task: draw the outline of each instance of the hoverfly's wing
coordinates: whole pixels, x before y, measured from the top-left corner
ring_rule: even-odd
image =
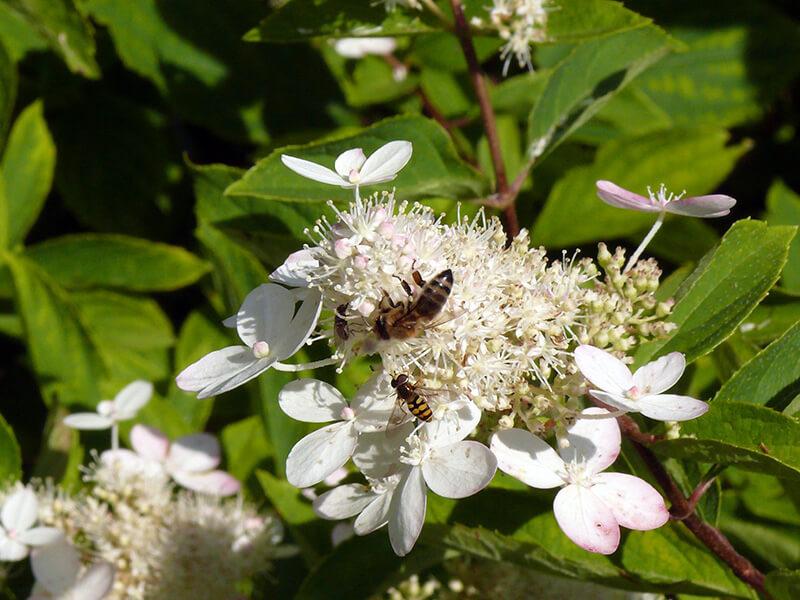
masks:
[[[404,408],[404,402],[402,399],[398,398],[394,408],[385,428],[385,433],[389,435],[410,420],[411,416]]]

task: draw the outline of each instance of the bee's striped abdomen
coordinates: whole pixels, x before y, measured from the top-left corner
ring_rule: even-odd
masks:
[[[420,317],[429,319],[437,315],[442,309],[446,303],[452,288],[453,282],[453,275],[451,269],[446,269],[438,274],[424,286],[419,298],[414,307],[414,311]]]
[[[432,417],[432,410],[424,399],[415,393],[410,398],[406,399],[407,407],[414,417],[427,422],[431,421]]]

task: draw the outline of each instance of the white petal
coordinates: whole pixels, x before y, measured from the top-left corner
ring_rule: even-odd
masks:
[[[378,479],[394,474],[398,469],[400,447],[411,433],[414,427],[413,423],[407,423],[390,431],[380,431],[373,433],[360,433],[352,458],[354,463],[363,474],[368,477]]]
[[[625,189],[609,181],[601,180],[596,182],[597,192],[598,197],[606,203],[615,207],[643,212],[650,212],[652,213],[661,212],[662,208],[652,200],[648,198]]]
[[[74,588],[74,598],[77,600],[102,600],[110,592],[114,582],[115,570],[113,566],[106,562],[101,562],[91,566],[82,577]]]
[[[302,249],[289,255],[283,264],[270,274],[270,280],[292,287],[306,287],[308,284],[307,276],[314,270],[318,268],[320,263],[315,257],[311,249]]]
[[[153,392],[153,387],[152,383],[142,380],[137,380],[129,384],[118,393],[114,400],[115,412],[117,420],[126,420],[134,418],[140,409],[149,402]]]
[[[397,404],[397,396],[390,384],[390,378],[380,370],[360,387],[351,402],[351,407],[356,415],[356,426],[360,432],[369,432],[384,431]]]
[[[316,514],[322,518],[334,520],[349,518],[359,513],[375,499],[376,495],[370,491],[368,487],[360,484],[347,484],[335,488],[323,494],[314,500],[313,507]]]
[[[560,474],[564,472],[564,462],[548,444],[528,431],[519,429],[510,429],[494,433],[490,440],[490,447],[497,459],[497,465],[500,470],[532,487],[547,489],[563,485],[564,481]]]
[[[317,484],[347,462],[353,452],[356,442],[356,432],[351,422],[338,422],[313,432],[302,439],[294,446],[287,457],[286,470],[287,480],[296,487],[303,488]]]
[[[8,531],[13,530],[19,532],[30,528],[36,521],[38,514],[38,502],[35,494],[31,489],[26,487],[15,491],[7,498],[3,506],[0,515],[0,519],[4,528]]]
[[[287,331],[286,338],[282,340],[275,350],[280,360],[290,357],[303,346],[315,328],[318,320],[322,305],[322,297],[319,291],[315,289],[300,289],[295,291],[296,296],[300,295],[302,302]]]
[[[582,374],[595,386],[606,392],[617,394],[623,393],[631,388],[634,384],[631,372],[623,362],[608,352],[589,345],[580,345],[574,352],[575,361]]]
[[[63,538],[62,532],[56,528],[48,527],[34,527],[23,531],[18,532],[16,539],[22,543],[31,546],[40,546],[54,543]]]
[[[349,183],[331,169],[310,161],[286,155],[281,155],[281,160],[284,165],[296,173],[304,177],[326,184],[344,186]]]
[[[27,546],[19,542],[8,537],[4,532],[0,532],[0,561],[16,561],[21,560],[28,556],[29,550]]]
[[[242,304],[237,314],[237,331],[243,343],[252,348],[256,342],[263,341],[268,343],[273,352],[281,344],[289,329],[295,306],[295,299],[291,291],[277,284],[268,283],[260,285],[248,294]]]
[[[155,428],[138,424],[131,429],[130,436],[131,445],[135,451],[140,457],[159,462],[164,462],[167,458],[170,444],[168,439],[162,432]]]
[[[237,313],[226,318],[222,322],[223,326],[227,328],[236,329],[237,323]]]
[[[659,394],[669,389],[678,382],[684,372],[686,364],[684,354],[677,352],[672,352],[639,368],[634,374],[634,383],[639,393],[644,395]]]
[[[336,160],[334,166],[335,170],[342,178],[347,179],[352,170],[359,171],[366,160],[366,156],[361,148],[355,148],[346,151],[339,155]]]
[[[331,543],[334,548],[351,538],[355,535],[353,524],[349,522],[340,522],[334,526],[331,532]]]
[[[717,194],[697,197],[689,197],[667,203],[666,207],[666,211],[676,214],[704,218],[714,218],[728,215],[731,209],[736,203],[735,199],[726,195]]]
[[[377,496],[359,515],[354,522],[354,530],[356,534],[361,536],[366,535],[386,525],[388,521],[392,498],[395,490],[391,490]]]
[[[64,418],[63,423],[69,427],[82,430],[103,430],[112,427],[114,422],[110,417],[100,415],[96,413],[87,413],[74,413]]]
[[[411,142],[405,141],[392,141],[377,149],[366,161],[361,169],[360,185],[366,185],[388,181],[394,178],[399,171],[409,162],[413,150]]]
[[[481,443],[474,441],[462,441],[451,445],[433,449],[429,458],[422,465],[423,474],[428,487],[435,493],[446,498],[462,498],[475,494],[486,486],[494,476],[497,466],[497,460],[491,451]]]
[[[649,418],[662,421],[683,421],[693,419],[706,413],[709,407],[707,403],[687,396],[667,394],[660,394],[639,398],[637,402],[640,406],[640,412]]]
[[[613,553],[617,549],[620,539],[620,533],[619,526],[611,509],[597,496],[588,489],[578,485],[568,485],[557,494],[553,506],[554,515],[562,531],[576,544],[588,551],[607,555]]]
[[[31,556],[31,569],[37,581],[49,592],[57,596],[66,593],[77,582],[80,569],[80,559],[78,551],[65,540],[58,543],[36,549]]]
[[[200,473],[185,471],[173,471],[172,476],[175,481],[184,487],[191,490],[202,493],[217,496],[229,496],[238,493],[241,488],[241,484],[237,479],[227,472],[219,470],[214,470]]]
[[[231,346],[208,354],[182,371],[176,378],[176,382],[179,388],[185,391],[198,392],[198,398],[205,398],[228,391],[251,380],[270,367],[278,358],[257,359],[250,348],[245,346]]]
[[[100,457],[102,463],[112,468],[132,474],[143,475],[148,478],[156,478],[167,479],[166,473],[161,462],[151,459],[143,457],[129,450],[123,449],[109,450],[103,452]]]
[[[434,414],[435,418],[421,427],[431,446],[446,446],[463,440],[475,430],[480,420],[482,413],[472,401],[467,399],[459,399],[437,408]]]
[[[221,453],[219,443],[214,436],[206,433],[199,433],[181,437],[174,441],[169,449],[166,463],[167,469],[173,474],[178,472],[199,473],[213,469],[219,465]]]
[[[612,511],[619,525],[628,528],[638,530],[648,530],[657,528],[665,524],[669,519],[669,514],[662,497],[650,484],[639,478],[631,475],[620,473],[601,473],[593,478],[593,485],[590,490],[601,499]]]
[[[584,419],[578,417],[573,425],[568,428],[566,439],[569,444],[565,447],[559,447],[559,454],[566,463],[583,463],[590,474],[598,473],[613,464],[621,450],[621,433],[616,419],[612,417]],[[583,410],[581,414],[596,416],[608,413],[605,409],[594,407]]]
[[[618,410],[629,412],[639,412],[640,406],[637,400],[630,399],[620,394],[611,394],[598,390],[591,389],[590,393],[593,397],[599,400],[603,403]]]
[[[404,556],[409,553],[415,544],[421,532],[425,518],[427,490],[421,469],[413,466],[402,478],[391,500],[389,512],[389,535],[392,548],[398,556]]]
[[[278,401],[281,409],[292,418],[301,421],[313,423],[323,423],[342,419],[341,413],[347,406],[344,398],[336,388],[325,382],[309,378],[296,380],[289,383],[282,388],[278,395]]]

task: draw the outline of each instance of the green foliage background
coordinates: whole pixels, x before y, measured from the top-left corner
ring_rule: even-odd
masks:
[[[395,182],[400,197],[470,212],[495,186],[488,148],[458,43],[429,12],[386,11],[366,0],[292,0],[278,10],[256,0],[0,0],[0,344],[4,358],[0,372],[0,476],[50,477],[68,487],[81,485],[77,466],[105,437],[72,433],[59,423],[66,412],[94,406],[137,377],[154,381],[158,392],[141,419],[176,436],[204,429],[221,434],[228,469],[245,482],[248,496],[280,513],[301,556],[278,564],[258,595],[305,598],[366,598],[412,572],[432,568],[456,552],[627,589],[752,599],[754,593],[676,523],[652,532],[630,532],[614,557],[591,555],[575,547],[558,531],[547,499],[500,475],[487,492],[457,503],[430,497],[429,520],[419,547],[404,561],[392,556],[383,531],[330,548],[330,524],[316,520],[308,503],[282,478],[285,456],[307,427],[282,415],[274,399],[289,375],[272,371],[218,400],[199,401],[175,388],[174,375],[191,362],[233,340],[220,323],[267,274],[305,241],[303,230],[325,211],[324,200],[347,201],[351,192],[303,181],[280,165],[282,151],[329,164],[341,150],[361,146],[368,153],[390,139],[411,139],[415,157]],[[717,222],[669,218],[651,249],[666,270],[662,298],[676,297],[675,335],[640,348],[637,361],[678,349],[692,362],[685,391],[713,402],[709,414],[683,427],[693,437],[656,444],[672,475],[688,494],[712,463],[729,466],[698,509],[768,576],[767,587],[776,599],[800,597],[800,243],[793,226],[800,225],[800,87],[800,8],[788,0],[748,0],[724,4],[683,0],[564,0],[550,18],[550,41],[534,50],[535,72],[501,73],[500,40],[481,30],[475,44],[492,81],[491,91],[509,177],[518,174],[534,151],[538,158],[517,202],[521,224],[554,255],[577,247],[593,254],[596,241],[636,244],[653,217],[613,209],[596,200],[593,182],[602,177],[641,192],[661,182],[694,195],[718,190],[740,200],[731,217]],[[328,41],[366,28],[401,36],[397,55],[410,69],[399,83],[384,58],[343,59]],[[337,376],[330,368],[321,374],[347,392],[364,380],[367,366],[356,363]],[[625,448],[627,470],[648,477],[635,454]],[[454,127],[437,124],[422,97]],[[468,1],[468,15],[480,14],[486,1]]]

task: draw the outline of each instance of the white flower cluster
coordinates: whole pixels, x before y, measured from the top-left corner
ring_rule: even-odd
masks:
[[[504,73],[506,73],[512,56],[516,58],[518,65],[522,68],[532,69],[531,54],[531,44],[547,41],[547,25],[549,13],[556,9],[551,0],[495,0],[489,10],[491,25],[506,42],[501,52],[501,58],[505,60]],[[484,23],[477,17],[472,23],[479,26]]]
[[[345,151],[335,161],[335,171],[303,159],[283,155],[283,163],[298,174],[325,184],[354,189],[354,201],[344,209],[330,203],[334,218],[322,217],[309,235],[314,243],[294,253],[270,276],[274,283],[260,285],[225,324],[235,327],[244,345],[215,351],[186,368],[177,378],[178,386],[204,397],[232,389],[269,368],[298,371],[372,355],[381,363],[349,403],[331,384],[306,378],[289,383],[279,394],[279,405],[290,417],[312,423],[330,423],[301,439],[287,456],[287,480],[303,489],[327,480],[351,460],[367,482],[343,484],[315,498],[314,509],[324,519],[354,519],[353,531],[360,536],[387,525],[394,552],[404,556],[414,547],[425,519],[427,490],[448,498],[462,498],[476,493],[491,482],[497,467],[533,487],[560,489],[553,508],[562,530],[584,549],[607,554],[617,550],[621,527],[646,530],[663,525],[668,516],[662,497],[647,483],[630,475],[604,472],[618,457],[621,441],[616,415],[633,411],[667,422],[693,418],[706,411],[707,404],[685,396],[664,393],[680,379],[686,362],[675,352],[631,373],[620,357],[641,341],[664,334],[672,327],[662,321],[672,306],[655,301],[660,271],[653,260],[637,261],[624,269],[624,252],[610,253],[601,243],[599,260],[604,275],[590,259],[549,261],[543,248],[531,248],[525,230],[508,243],[499,221],[482,213],[449,224],[424,205],[396,202],[393,193],[384,192],[362,199],[358,188],[392,180],[411,158],[411,143],[395,140],[376,150],[369,158],[358,148]],[[304,343],[327,338],[335,350],[331,358],[304,365],[282,363]],[[556,433],[559,454],[538,436]],[[587,393],[603,408],[583,408]]]

